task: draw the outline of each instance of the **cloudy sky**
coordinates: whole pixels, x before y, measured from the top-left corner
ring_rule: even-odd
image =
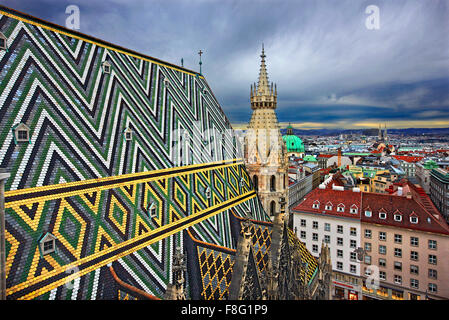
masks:
[[[68,16],[65,12],[67,5],[78,5],[81,14],[79,31],[166,61],[180,65],[180,59],[184,58],[184,67],[199,71],[197,51],[202,49],[203,73],[233,125],[238,128],[249,122],[251,111],[249,102],[250,84],[257,81],[259,71],[261,46],[264,42],[269,79],[278,84],[278,119],[283,124],[290,122],[297,128],[314,128],[335,127],[356,128],[377,127],[379,122],[391,128],[420,127],[449,127],[449,0],[443,0],[346,0],[237,0],[37,0],[0,0],[1,4],[63,26]],[[372,12],[366,13],[366,8],[371,5],[379,7],[379,29],[368,29],[365,22],[374,16]]]

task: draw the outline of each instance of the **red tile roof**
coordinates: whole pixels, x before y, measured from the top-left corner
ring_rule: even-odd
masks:
[[[341,191],[329,189],[322,189],[316,188],[307,195],[304,201],[294,208],[292,209],[295,211],[302,211],[320,214],[324,214],[334,216],[346,217],[360,219],[360,209],[361,193],[350,191],[352,190]],[[358,209],[357,214],[351,214],[350,209],[354,204]],[[344,212],[338,212],[337,208],[339,204],[343,204],[345,208]],[[329,201],[332,205],[332,210],[325,210],[325,206]],[[319,208],[314,210],[313,204],[317,201],[319,201]]]
[[[336,155],[322,154],[321,154],[316,157],[323,158],[330,158]]]
[[[449,235],[449,227],[445,220],[430,200],[428,196],[420,187],[407,183],[413,198],[408,198],[404,196],[374,193],[356,192],[349,190],[342,191],[329,189],[322,189],[316,188],[306,196],[306,199],[293,209],[293,212],[303,212],[360,219],[363,223],[371,223],[396,227],[444,234]],[[351,214],[349,209],[352,205],[356,205],[359,209],[357,214]],[[341,202],[345,207],[345,212],[338,212],[337,207]],[[379,219],[379,213],[381,210],[387,213],[386,219]],[[402,214],[402,221],[394,221],[394,214]],[[419,219],[417,224],[411,223],[410,216],[415,216]],[[332,202],[332,210],[325,210],[325,206],[328,202]],[[371,217],[366,217],[364,213],[367,209],[372,212]],[[313,204],[318,201],[320,205],[318,209],[313,208]]]
[[[415,156],[407,156],[393,155],[391,156],[398,160],[402,160],[411,163],[415,163],[420,161],[425,157]]]
[[[393,226],[393,227],[404,228],[437,233],[449,234],[449,227],[442,217],[437,220],[432,213],[428,211],[414,199],[409,199],[406,197],[393,195],[373,193],[362,193],[362,208],[363,212],[368,208],[372,213],[372,217],[366,217],[364,213],[360,216],[362,222]],[[386,219],[379,219],[379,211],[383,209],[387,214]],[[402,221],[394,221],[394,215],[399,212],[402,216]],[[418,217],[418,224],[411,223],[410,218],[411,215]],[[430,224],[427,220],[430,219]]]

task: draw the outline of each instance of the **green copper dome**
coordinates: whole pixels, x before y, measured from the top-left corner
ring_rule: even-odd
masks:
[[[310,155],[306,155],[303,159],[303,161],[308,162],[318,162],[316,158],[314,156]]]
[[[301,139],[295,135],[289,135],[287,134],[282,137],[284,142],[286,143],[287,151],[288,152],[304,152],[304,147],[303,143]]]

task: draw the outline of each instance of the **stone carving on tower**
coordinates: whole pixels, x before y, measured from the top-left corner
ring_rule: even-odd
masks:
[[[279,211],[278,199],[281,197],[288,199],[288,163],[286,147],[280,132],[280,128],[275,111],[277,104],[277,86],[269,83],[268,78],[265,61],[266,56],[262,45],[261,63],[258,83],[251,86],[251,91],[250,95],[251,107],[253,111],[245,138],[245,146],[244,151],[246,166],[264,208],[267,213],[272,217]]]

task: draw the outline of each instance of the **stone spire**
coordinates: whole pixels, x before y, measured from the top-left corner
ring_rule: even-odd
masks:
[[[262,53],[260,57],[261,57],[261,64],[260,68],[259,77],[257,88],[257,95],[270,95],[269,85],[267,72],[265,62],[265,58],[266,56],[264,52],[264,47],[262,43]]]

